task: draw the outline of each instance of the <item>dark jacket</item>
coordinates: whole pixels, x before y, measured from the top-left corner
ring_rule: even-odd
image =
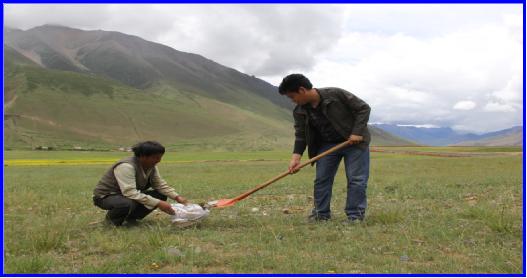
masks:
[[[347,139],[352,135],[362,135],[365,141],[355,146],[362,147],[367,147],[371,139],[367,124],[369,119],[370,109],[369,105],[359,98],[351,93],[339,88],[322,88],[316,89],[320,95],[322,100],[320,106],[323,113],[335,129],[342,137]],[[307,145],[309,158],[316,156],[321,142],[317,142],[315,132],[309,122],[309,118],[305,106],[297,105],[293,112],[295,132],[295,140],[294,153],[303,154]]]

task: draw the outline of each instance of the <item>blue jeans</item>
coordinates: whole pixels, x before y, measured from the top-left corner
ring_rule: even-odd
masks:
[[[331,212],[330,205],[332,193],[333,182],[341,160],[344,158],[344,162],[347,181],[347,196],[345,208],[345,212],[348,218],[352,220],[358,219],[362,220],[364,218],[367,205],[366,189],[369,176],[369,147],[365,147],[349,146],[323,157],[316,162],[316,177],[314,181],[314,206],[312,214],[319,219],[327,219],[331,218]],[[337,145],[330,142],[330,144],[324,144],[319,150],[319,154]]]

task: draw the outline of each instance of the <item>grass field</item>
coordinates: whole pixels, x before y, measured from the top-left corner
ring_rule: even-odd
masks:
[[[372,153],[367,218],[361,225],[344,225],[345,178],[342,165],[335,182],[332,206],[334,219],[326,223],[307,223],[306,218],[311,207],[313,168],[307,167],[297,174],[283,179],[232,207],[214,210],[200,226],[182,230],[171,226],[167,215],[154,212],[137,227],[109,227],[97,222],[103,219],[105,212],[93,206],[91,196],[93,187],[109,165],[115,160],[129,154],[113,152],[63,152],[9,151],[4,154],[4,269],[5,273],[522,273],[522,156],[510,154],[521,150],[486,149],[426,148],[426,151],[469,152],[496,153],[479,157],[438,157],[389,153]],[[163,177],[188,199],[197,202],[235,196],[284,171],[289,157],[287,152],[225,153],[168,153],[159,167]]]

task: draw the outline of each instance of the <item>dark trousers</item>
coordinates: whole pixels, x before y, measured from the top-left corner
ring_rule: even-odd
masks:
[[[367,201],[366,192],[369,175],[369,149],[355,146],[349,146],[326,156],[316,162],[316,178],[314,182],[314,204],[313,215],[320,219],[329,219],[331,216],[330,202],[331,202],[333,182],[339,165],[341,160],[344,159],[345,169],[347,180],[347,196],[345,208],[345,213],[350,220],[358,219],[362,220],[365,215],[365,211],[367,207]],[[329,143],[323,145],[319,150],[320,154],[337,144]]]
[[[106,218],[107,220],[111,221],[114,225],[118,226],[122,225],[124,221],[134,221],[145,217],[154,210],[147,209],[143,204],[138,202],[131,199],[127,198],[122,195],[110,195],[103,198],[93,197],[94,205],[100,208],[108,211]],[[157,199],[166,201],[168,197],[154,190],[150,190],[141,193],[149,195]]]

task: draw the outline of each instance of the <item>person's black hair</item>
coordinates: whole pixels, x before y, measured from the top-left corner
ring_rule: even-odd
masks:
[[[148,156],[159,154],[164,154],[165,152],[165,147],[160,144],[159,142],[153,141],[143,141],[145,142],[140,142],[133,146],[132,149],[134,153],[135,157]]]
[[[290,92],[298,92],[299,88],[303,87],[309,90],[313,87],[309,79],[303,75],[301,74],[291,74],[285,77],[284,77],[278,89],[280,94],[284,95]]]

